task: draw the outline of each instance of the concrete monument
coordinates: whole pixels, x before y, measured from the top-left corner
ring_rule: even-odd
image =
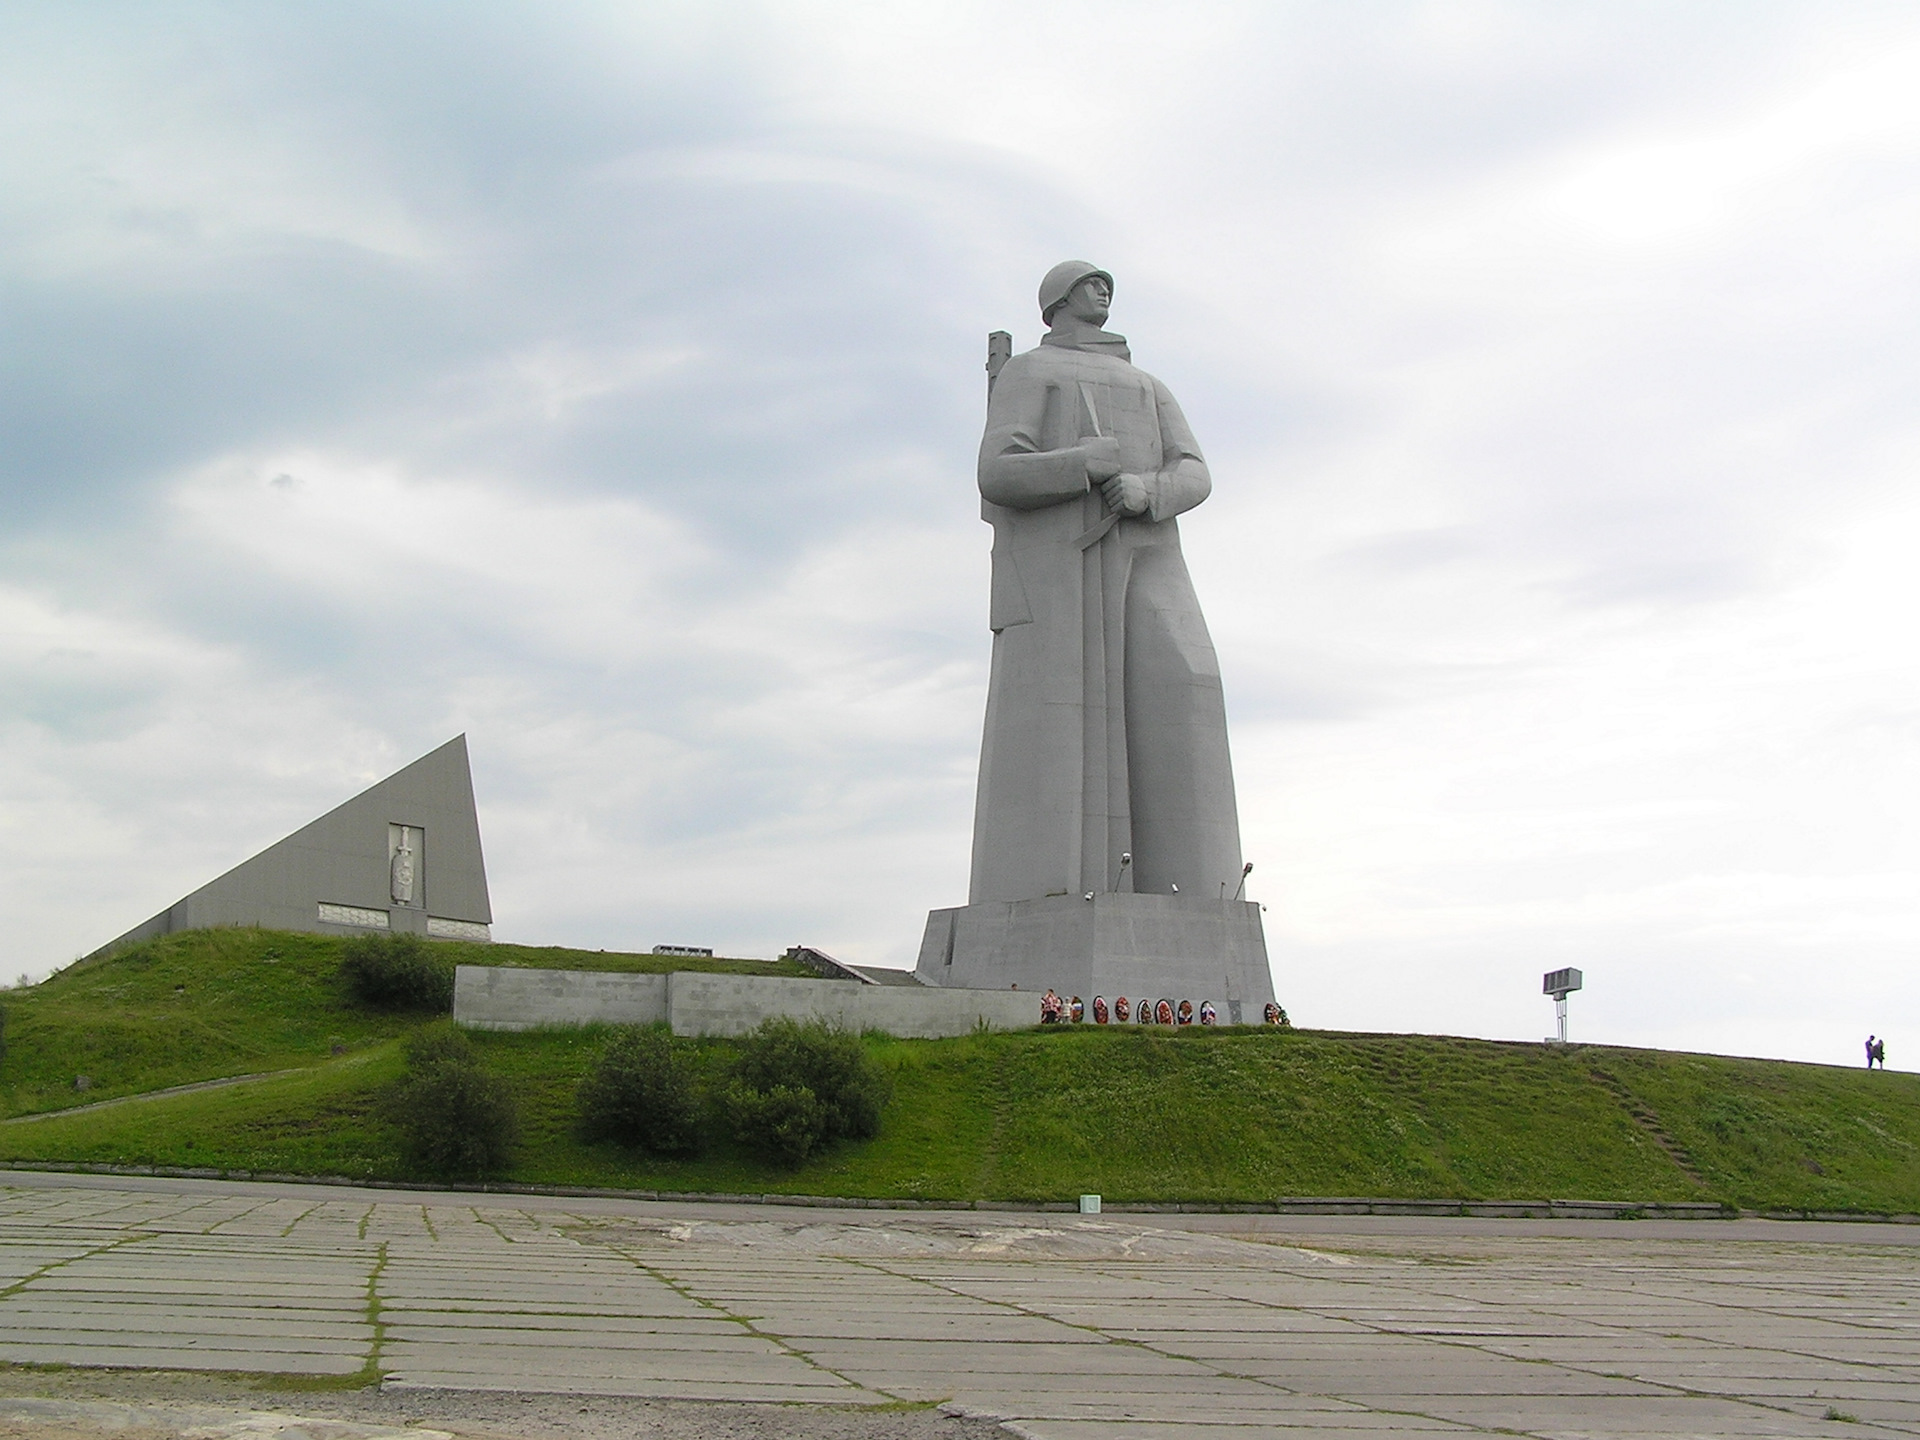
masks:
[[[1038,294],[1047,332],[1038,348],[1013,357],[1002,333],[989,344],[990,400],[977,471],[983,517],[994,529],[990,623],[994,639],[974,831],[969,905],[931,912],[916,973],[926,983],[976,988],[1055,987],[1065,994],[1175,995],[1224,1001],[1230,1021],[1254,1017],[1273,996],[1258,905],[1242,899],[1244,872],[1218,662],[1181,553],[1176,517],[1207,499],[1212,478],[1187,422],[1167,386],[1133,365],[1125,338],[1105,330],[1114,283],[1106,272],[1077,260],[1054,267]]]
[[[94,953],[101,953],[170,932],[214,925],[248,925],[326,933],[411,932],[434,938],[490,940],[491,913],[465,736],[451,740],[202,887]]]

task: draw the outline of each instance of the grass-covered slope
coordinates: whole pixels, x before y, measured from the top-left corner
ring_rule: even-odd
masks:
[[[306,1066],[402,1035],[420,1019],[384,1016],[351,1006],[337,972],[343,938],[248,928],[219,928],[174,934],[70,966],[36,987],[5,994],[7,1054],[0,1067],[0,1113],[9,1116],[60,1108],[213,1078]],[[790,962],[691,958],[458,942],[433,942],[432,953],[458,963],[655,973],[694,969],[739,973],[802,975],[812,973]],[[91,1083],[83,1093],[74,1087],[81,1075]]]
[[[591,1029],[473,1036],[484,1063],[510,1079],[525,1111],[525,1141],[510,1179],[534,1183],[941,1199],[1058,1199],[1093,1190],[1115,1201],[1258,1201],[1303,1195],[1726,1201],[1757,1208],[1920,1212],[1920,1076],[1583,1045],[1569,1049],[1446,1038],[1252,1030],[1147,1031],[1086,1026],[925,1042],[867,1038],[897,1090],[879,1139],[832,1150],[794,1173],[768,1167],[720,1139],[698,1160],[656,1162],[609,1144],[585,1145],[574,1134],[573,1091],[606,1036]],[[0,1084],[10,1115],[216,1076],[302,1067],[293,1075],[60,1117],[0,1124],[0,1157],[403,1178],[396,1136],[377,1115],[376,1093],[400,1072],[399,1037],[419,1021],[356,1012],[332,977],[339,941],[245,930],[170,937],[70,971],[12,997]],[[657,966],[661,959],[489,946],[473,958],[577,966]],[[735,1048],[718,1040],[698,1045],[699,1064],[717,1077]],[[74,1095],[71,1075],[92,1066],[94,1090]]]

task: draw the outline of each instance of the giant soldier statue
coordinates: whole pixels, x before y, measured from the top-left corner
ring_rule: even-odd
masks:
[[[1218,664],[1181,552],[1176,516],[1207,499],[1212,481],[1198,445],[1167,386],[1133,366],[1125,338],[1104,330],[1114,285],[1108,273],[1073,260],[1049,271],[1038,292],[1047,332],[1038,348],[1006,360],[990,353],[990,402],[978,467],[983,516],[994,528],[990,626],[995,636],[976,806],[970,905],[931,913],[917,973],[930,983],[1219,1001],[1232,1019],[1273,999],[1258,906],[1242,899],[1244,874]]]

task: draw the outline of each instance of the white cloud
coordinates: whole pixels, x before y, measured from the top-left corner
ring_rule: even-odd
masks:
[[[479,481],[407,479],[392,466],[314,454],[284,454],[263,459],[223,461],[186,480],[171,496],[181,521],[173,542],[182,553],[217,554],[267,585],[291,587],[336,612],[343,627],[389,634],[381,649],[401,653],[430,614],[447,625],[481,626],[525,653],[539,652],[567,662],[633,665],[673,637],[635,626],[635,617],[677,607],[676,588],[696,579],[710,556],[686,527],[633,500],[541,497]]]
[[[1796,93],[1774,97],[1754,113],[1728,121],[1717,118],[1694,134],[1654,134],[1642,139],[1622,137],[1577,158],[1546,194],[1548,210],[1579,234],[1629,243],[1658,242],[1739,224],[1766,224],[1784,186],[1818,180],[1817,171],[1875,151],[1908,160],[1920,138],[1920,99],[1911,83],[1920,48],[1910,43],[1862,57],[1823,57],[1828,65]]]
[[[1900,7],[1776,5],[1742,13],[1497,5],[825,5],[591,9],[524,20],[280,16],[216,6],[164,37],[77,11],[41,12],[1,64],[12,145],[0,163],[0,297],[21,322],[0,353],[6,543],[0,549],[0,885],[20,968],[41,969],[106,937],[456,731],[469,731],[502,935],[612,947],[675,940],[767,953],[802,938],[861,959],[910,964],[925,909],[961,898],[985,665],[985,536],[970,488],[985,329],[1035,338],[1034,279],[1067,252],[1119,270],[1118,325],[1181,398],[1215,466],[1216,495],[1182,527],[1225,666],[1246,837],[1287,1003],[1302,1022],[1535,1037],[1551,1022],[1538,973],[1582,964],[1575,1033],[1852,1061],[1857,1029],[1920,1033],[1902,969],[1920,926],[1911,884],[1920,688],[1903,618],[1914,610],[1920,112],[1908,83],[1920,29]]]

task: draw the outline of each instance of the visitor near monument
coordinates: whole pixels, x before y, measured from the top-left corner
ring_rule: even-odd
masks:
[[[1075,993],[1158,990],[1225,996],[1230,1024],[1273,997],[1258,904],[1241,899],[1245,875],[1219,665],[1182,553],[1177,517],[1208,499],[1214,482],[1197,441],[1168,386],[1134,365],[1126,338],[1105,329],[1115,289],[1111,274],[1085,261],[1066,261],[1046,273],[1037,296],[1046,332],[1038,347],[1016,356],[1000,331],[989,342],[990,399],[976,471],[983,518],[994,529],[988,625],[994,635],[974,823],[969,905],[931,913],[917,972],[928,984],[1001,987],[1020,977]]]

